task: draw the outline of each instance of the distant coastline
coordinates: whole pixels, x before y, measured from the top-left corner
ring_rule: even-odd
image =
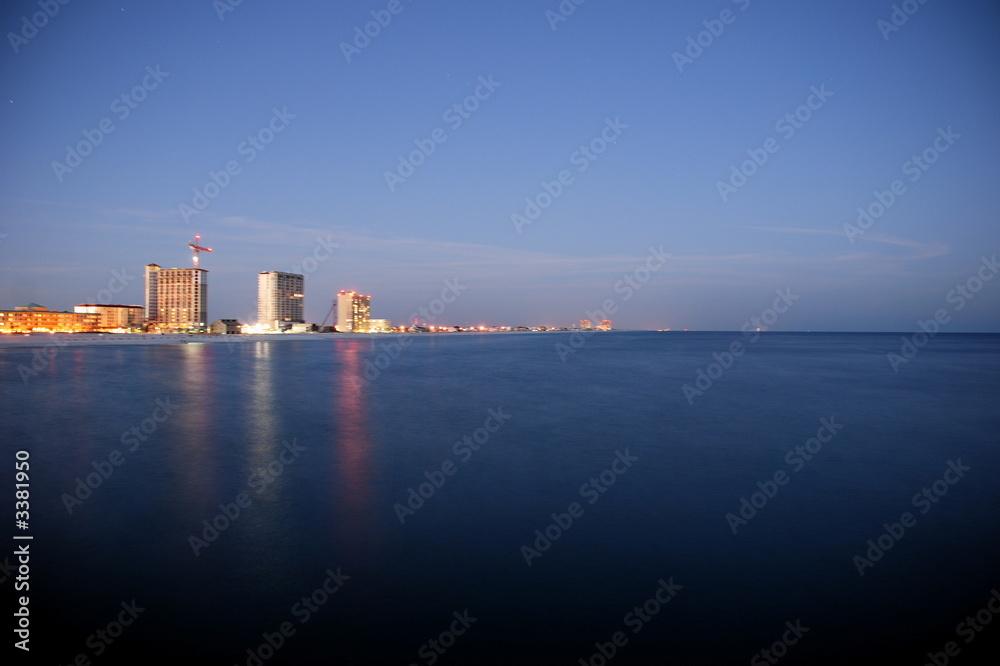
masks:
[[[74,347],[112,345],[194,344],[235,344],[255,342],[290,341],[324,341],[353,339],[384,340],[401,336],[456,337],[479,335],[572,334],[579,329],[550,329],[543,331],[501,331],[435,332],[335,333],[293,333],[212,335],[208,334],[98,333],[41,333],[0,335],[0,349],[40,347]],[[883,331],[760,331],[762,335],[907,335],[913,333]],[[632,332],[692,334],[748,335],[738,330],[720,331],[641,329],[614,329],[599,333]],[[938,336],[982,335],[1000,335],[996,332],[974,332],[953,331],[939,333]]]
[[[178,334],[128,333],[119,334],[107,333],[34,333],[30,334],[12,334],[0,335],[0,348],[34,347],[45,346],[72,347],[110,345],[140,345],[163,344],[208,344],[254,342],[282,340],[327,340],[335,337],[349,339],[372,337],[373,334],[352,333],[348,334],[266,334],[242,335]]]
[[[71,347],[110,345],[194,344],[236,344],[240,343],[302,340],[323,341],[349,339],[382,340],[403,336],[447,336],[464,337],[469,335],[506,334],[504,335],[551,333],[566,333],[567,331],[548,330],[541,331],[465,332],[439,332],[435,333],[421,332],[347,333],[292,333],[216,335],[206,334],[106,333],[20,333],[0,335],[0,349],[44,346]]]

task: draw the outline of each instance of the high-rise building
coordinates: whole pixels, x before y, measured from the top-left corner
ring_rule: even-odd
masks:
[[[259,272],[258,279],[258,324],[275,330],[282,327],[282,323],[304,323],[304,276],[300,274],[286,273],[277,271]]]
[[[177,269],[164,269],[154,263],[145,267],[145,296],[147,329],[176,331],[205,328],[207,320],[207,270],[198,268]]]
[[[337,331],[342,332],[368,332],[370,317],[370,296],[342,290],[338,293],[337,304]]]
[[[156,264],[150,264],[145,267],[144,275],[145,277],[145,289],[144,312],[147,323],[155,322],[158,310],[157,295],[157,277],[161,267]]]

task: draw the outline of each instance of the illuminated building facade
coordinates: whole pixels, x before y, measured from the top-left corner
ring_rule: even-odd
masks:
[[[102,330],[129,330],[142,328],[144,321],[144,307],[135,305],[80,304],[73,308],[76,313],[96,314],[100,316],[98,328]]]
[[[257,310],[258,324],[275,330],[282,327],[282,323],[304,323],[304,275],[275,271],[258,273],[258,306]]]
[[[368,332],[370,327],[370,296],[341,290],[338,294],[337,301],[337,332]]]
[[[57,332],[85,332],[97,330],[100,322],[100,315],[91,313],[65,312],[51,311],[44,307],[35,303],[30,303],[22,306],[18,306],[13,310],[0,311],[0,333]]]
[[[205,328],[207,319],[207,270],[198,268],[176,269],[164,269],[154,263],[145,268],[146,306],[146,324],[148,329],[163,331],[180,331]]]

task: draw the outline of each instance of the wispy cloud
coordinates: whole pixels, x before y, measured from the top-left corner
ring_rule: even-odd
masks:
[[[927,243],[880,234],[866,234],[856,239],[859,241],[905,248],[914,251],[910,254],[905,256],[880,254],[873,252],[856,252],[836,255],[829,257],[829,261],[851,261],[884,259],[891,261],[913,261],[927,259],[948,254],[952,251],[948,245],[936,242]],[[844,232],[826,229],[791,227],[749,226],[751,230],[775,233],[802,234],[812,234],[845,238]],[[813,257],[808,261],[816,261]]]
[[[830,235],[843,236],[843,233],[824,229],[801,228],[795,227],[782,227],[760,226],[748,226],[747,228],[752,230],[782,233],[792,233],[811,234]]]

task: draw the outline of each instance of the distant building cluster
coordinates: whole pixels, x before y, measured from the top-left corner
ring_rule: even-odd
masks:
[[[242,324],[234,319],[220,319],[209,324],[207,314],[208,271],[200,268],[184,269],[164,269],[154,263],[146,266],[146,311],[145,330],[152,332],[197,332],[206,331],[216,334],[335,331],[340,332],[378,332],[392,329],[389,320],[371,320],[371,296],[344,291],[338,294],[331,311],[336,313],[335,326],[309,324],[304,319],[305,275],[272,270],[260,272],[257,276],[257,324]]]
[[[278,271],[261,271],[257,277],[257,324],[243,324],[231,317],[208,322],[208,270],[198,267],[198,252],[213,250],[199,246],[200,236],[190,246],[194,251],[194,268],[166,268],[151,263],[145,267],[144,306],[84,303],[74,307],[74,312],[54,311],[36,303],[18,306],[13,310],[0,310],[0,333],[64,332],[165,333],[209,333],[223,335],[244,333],[307,332],[374,333],[408,330],[419,332],[458,332],[571,330],[566,328],[490,326],[444,326],[420,325],[415,319],[412,328],[394,328],[388,319],[371,318],[371,296],[345,290],[338,292],[327,315],[320,325],[304,322],[305,275]],[[611,331],[611,320],[593,321],[581,318],[578,330]],[[335,314],[332,326],[326,323]]]

